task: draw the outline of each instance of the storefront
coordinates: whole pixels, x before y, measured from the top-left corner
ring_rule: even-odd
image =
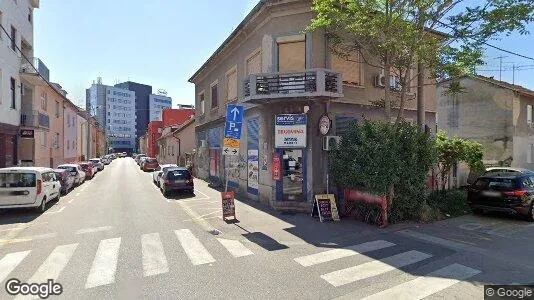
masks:
[[[17,143],[18,127],[8,124],[0,123],[0,168],[14,166],[18,164],[17,148]]]

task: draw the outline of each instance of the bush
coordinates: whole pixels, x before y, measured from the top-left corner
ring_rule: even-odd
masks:
[[[421,207],[425,203],[427,175],[431,167],[437,160],[434,142],[426,133],[420,131],[417,127],[407,123],[392,124],[379,121],[364,121],[360,126],[352,125],[347,134],[343,135],[340,145],[331,152],[331,160],[330,169],[333,181],[340,187],[352,188],[378,195],[387,195],[390,202],[388,219],[392,222],[410,219],[419,219]]]
[[[430,193],[427,199],[427,204],[437,210],[442,215],[440,216],[453,217],[463,215],[469,212],[470,209],[467,203],[467,191],[463,190],[441,190],[439,191],[434,191]]]

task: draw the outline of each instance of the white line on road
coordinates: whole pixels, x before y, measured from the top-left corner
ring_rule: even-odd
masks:
[[[32,250],[27,250],[29,251],[17,252],[8,254],[3,257],[0,261],[0,282],[3,282],[7,277],[13,270],[31,251]]]
[[[113,283],[115,280],[115,273],[117,268],[118,256],[121,242],[121,238],[113,238],[111,239],[101,240],[85,285],[86,289]]]
[[[76,193],[75,196],[76,197],[80,196],[80,193]],[[80,190],[83,191],[83,190],[84,189]]]
[[[452,264],[428,274],[398,285],[365,298],[366,300],[393,299],[422,299],[445,289],[457,283],[461,280],[467,279],[481,273],[481,271],[464,266],[460,264]]]
[[[236,240],[217,238],[218,241],[235,257],[241,257],[251,255],[255,254],[254,253],[243,245],[242,243]]]
[[[23,227],[18,227],[5,229],[1,229],[0,232],[13,231],[22,230],[27,228],[30,226],[25,226]]]
[[[103,226],[101,227],[89,228],[85,228],[77,230],[75,233],[76,234],[80,234],[91,233],[95,232],[108,231],[112,229],[112,227],[110,226]]]
[[[322,278],[334,286],[338,287],[343,285],[379,275],[426,259],[432,257],[432,255],[413,250],[385,258],[380,261],[376,260],[370,262],[325,274],[320,276]]]
[[[201,219],[203,220],[214,219],[219,218],[220,220],[221,216],[212,216],[210,217],[205,217]],[[183,222],[198,222],[199,219],[186,219],[188,220],[183,220]]]
[[[69,204],[73,202],[76,198],[74,198],[68,201]]]
[[[215,260],[207,250],[201,243],[193,234],[189,229],[182,229],[178,230],[175,230],[175,234],[176,234],[184,250],[191,261],[193,265],[197,265],[215,262]]]
[[[378,240],[376,241],[368,242],[344,248],[334,249],[318,253],[296,258],[294,260],[298,263],[305,267],[314,265],[330,261],[359,254],[373,251],[389,247],[395,246],[395,244],[382,240]]]
[[[61,213],[66,207],[65,206],[61,207],[59,210],[52,212],[46,212],[43,214],[50,214]]]
[[[144,273],[144,276],[149,276],[166,273],[169,271],[168,264],[165,255],[162,243],[160,238],[159,233],[143,234],[142,237],[142,255],[143,259],[142,261]]]
[[[20,237],[12,239],[0,239],[0,245],[5,244],[10,244],[15,243],[24,242],[43,239],[52,238],[57,236],[57,233],[48,233],[44,234],[31,236]]]

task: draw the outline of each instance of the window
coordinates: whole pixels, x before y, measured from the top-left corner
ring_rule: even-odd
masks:
[[[351,52],[347,57],[339,57],[333,54],[331,56],[331,68],[335,71],[342,73],[343,81],[344,84],[355,85],[363,85],[361,72],[362,72],[359,53],[355,52]]]
[[[46,147],[47,147],[47,132],[42,131],[44,132],[42,132],[41,142],[41,146]]]
[[[305,50],[305,41],[303,40],[301,41],[297,41],[278,43],[278,72],[286,73],[303,71],[306,67],[305,62],[306,51]]]
[[[16,51],[16,31],[17,31],[15,27],[13,26],[11,26],[11,47],[13,51]]]
[[[47,111],[47,94],[46,92],[42,92],[41,95],[41,109],[45,111]]]
[[[55,111],[56,118],[59,118],[60,114],[60,104],[57,100],[56,102]]]
[[[67,150],[71,149],[70,148],[70,142],[71,141],[67,140]]]
[[[205,111],[205,100],[204,93],[201,93],[199,96],[199,105],[200,115],[204,115]]]
[[[16,82],[14,78],[11,78],[10,80],[11,98],[11,106],[10,106],[12,109],[16,109]]]
[[[261,51],[255,51],[246,61],[246,75],[255,74],[257,74],[261,73],[262,68]]]
[[[237,70],[235,67],[229,71],[226,76],[227,84],[227,101],[233,100],[237,98],[238,97],[237,92]]]
[[[532,105],[527,105],[527,124],[530,125],[532,124]]]
[[[28,8],[28,20],[31,24],[32,22],[32,9],[30,8]]]
[[[217,83],[213,83],[211,87],[211,108],[213,109],[217,107],[218,105],[218,85]]]
[[[55,148],[59,148],[59,133],[56,133],[54,144]]]

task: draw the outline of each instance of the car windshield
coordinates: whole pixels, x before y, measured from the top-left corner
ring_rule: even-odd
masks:
[[[8,188],[17,187],[36,187],[36,174],[32,173],[0,173],[0,187]]]
[[[189,171],[185,170],[169,170],[167,173],[167,179],[175,180],[176,179],[181,179],[186,180],[191,178]]]
[[[500,178],[493,177],[489,178],[480,178],[475,182],[474,186],[479,189],[486,189],[506,191],[515,189],[517,185],[517,180],[514,178]]]

